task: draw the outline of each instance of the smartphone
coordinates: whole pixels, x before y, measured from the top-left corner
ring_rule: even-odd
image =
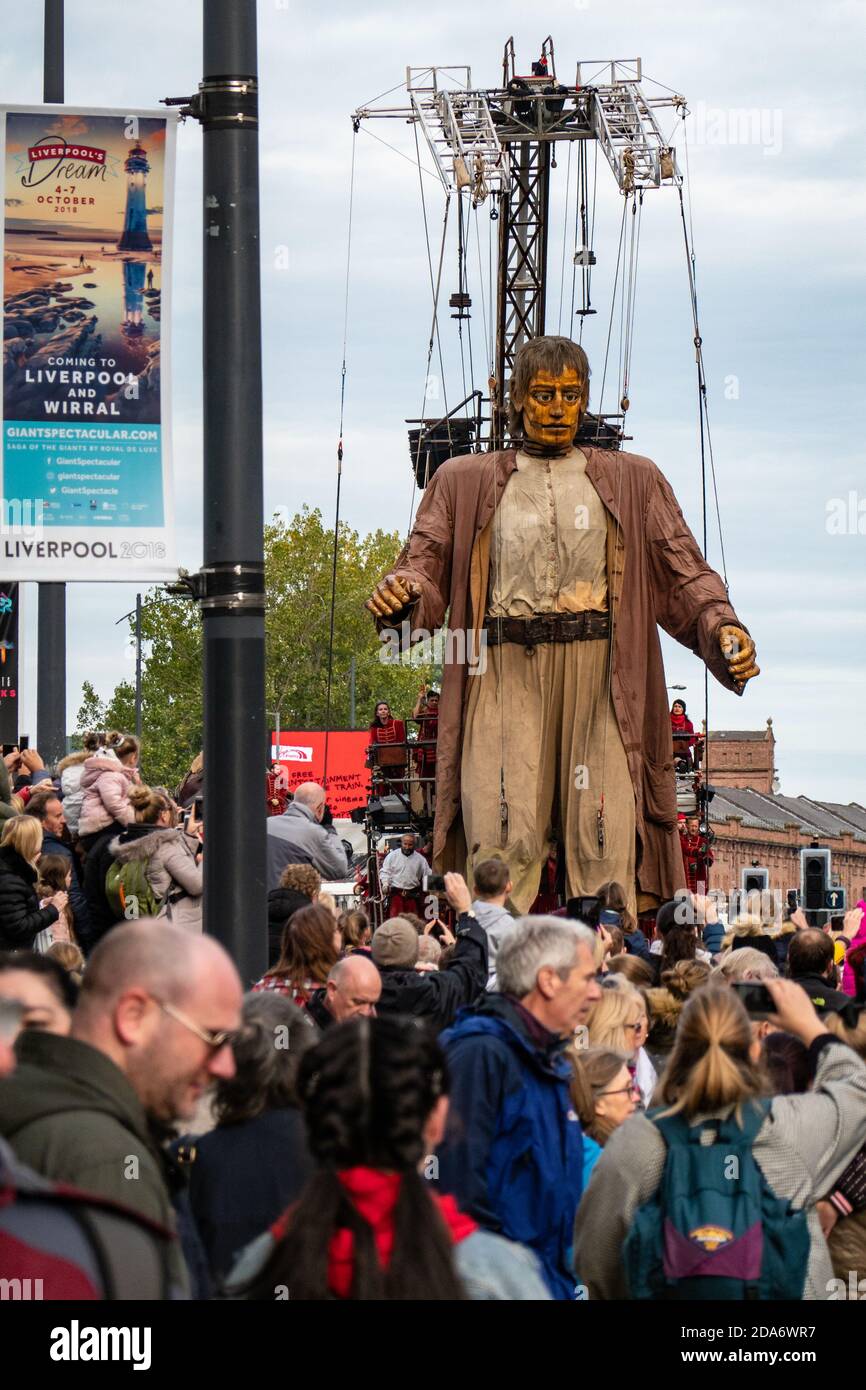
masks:
[[[578,920],[592,928],[597,928],[599,921],[599,914],[600,904],[597,896],[585,895],[569,899],[566,905],[566,917],[573,920]]]
[[[4,758],[11,753],[19,751],[19,746],[16,744],[3,743],[2,748],[2,755]]]
[[[431,893],[442,894],[446,892],[445,884],[443,875],[434,874],[429,876],[427,882],[427,891]]]
[[[755,981],[737,981],[731,983],[731,988],[736,992],[750,1017],[761,1019],[776,1014],[776,1007],[769,991],[765,985]]]

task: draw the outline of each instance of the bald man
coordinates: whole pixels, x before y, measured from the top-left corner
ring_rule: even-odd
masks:
[[[174,1216],[166,1182],[160,1135],[169,1124],[190,1119],[203,1093],[217,1077],[230,1078],[236,1070],[230,1040],[240,1025],[242,985],[232,962],[218,942],[151,918],[113,927],[91,956],[68,1038],[35,1031],[22,1032],[15,1047],[19,1063],[14,1073],[0,1083],[0,1130],[21,1160],[44,1176],[114,1200],[173,1231]],[[182,1255],[176,1247],[173,1272],[177,1289],[184,1290],[187,1282]]]
[[[315,991],[306,1009],[318,1028],[324,1030],[332,1024],[357,1016],[374,1016],[382,989],[382,980],[378,969],[369,956],[353,953],[339,961],[332,967],[325,986]]]
[[[311,863],[326,881],[348,878],[350,870],[345,850],[332,824],[321,824],[327,803],[324,790],[318,783],[306,782],[295,788],[294,798],[283,814],[269,817],[267,823],[267,882],[268,892],[278,887],[282,871],[290,863]]]

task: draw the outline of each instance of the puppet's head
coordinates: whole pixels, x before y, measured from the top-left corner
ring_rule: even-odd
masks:
[[[543,449],[562,452],[572,445],[588,401],[590,368],[584,349],[569,339],[558,336],[541,336],[524,343],[517,352],[509,392],[509,426],[513,436],[522,436]]]

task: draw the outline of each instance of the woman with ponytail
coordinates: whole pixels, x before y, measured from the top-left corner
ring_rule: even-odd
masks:
[[[193,815],[185,827],[179,826],[176,805],[165,789],[136,785],[129,790],[129,801],[134,817],[133,823],[109,845],[114,861],[122,866],[138,863],[152,896],[155,915],[166,918],[176,925],[194,932],[202,932],[203,869],[201,862],[202,844],[197,835],[197,823]]]
[[[305,1116],[309,1145],[317,1169],[297,1203],[243,1252],[224,1290],[229,1297],[253,1300],[483,1300],[548,1299],[549,1295],[532,1251],[482,1230],[458,1209],[452,1197],[438,1194],[435,1149],[443,1135],[447,1110],[448,1078],[444,1053],[424,1024],[397,1016],[355,1018],[330,1029],[319,1044],[302,1055],[296,1087]]]
[[[827,1029],[805,991],[792,980],[763,980],[776,1008],[769,1021],[805,1044],[815,1083],[808,1094],[774,1096],[760,1064],[761,1044],[753,1038],[750,1019],[734,989],[709,984],[692,994],[683,1008],[675,1043],[654,1097],[659,1109],[630,1118],[609,1137],[578,1211],[575,1229],[575,1261],[592,1299],[626,1298],[631,1294],[622,1247],[637,1215],[663,1188],[668,1150],[660,1125],[672,1117],[681,1117],[690,1129],[734,1123],[739,1131],[756,1122],[756,1109],[764,1113],[749,1149],[771,1197],[788,1203],[792,1214],[804,1210],[808,1235],[804,1257],[803,1299],[828,1299],[833,1273],[815,1205],[861,1146],[866,1128],[866,1064]]]

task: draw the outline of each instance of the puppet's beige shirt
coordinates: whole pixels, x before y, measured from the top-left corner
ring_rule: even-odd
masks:
[[[488,615],[527,617],[540,612],[575,612],[607,609],[606,541],[607,525],[605,508],[586,474],[586,458],[579,449],[573,449],[567,457],[546,460],[518,452],[517,468],[508,481],[494,519],[491,541]]]

